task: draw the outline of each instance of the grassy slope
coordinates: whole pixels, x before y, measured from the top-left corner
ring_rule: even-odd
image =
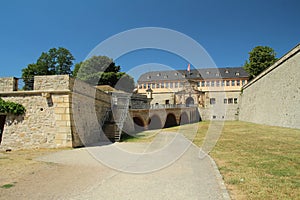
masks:
[[[226,121],[222,133],[216,145],[210,154],[215,160],[218,166],[231,195],[232,199],[300,199],[300,130],[254,124],[250,123],[235,121]],[[197,134],[195,137],[191,136],[195,130],[195,124],[186,125],[179,127],[175,127],[167,129],[163,129],[163,131],[177,131],[181,132],[189,138],[193,138],[193,142],[197,145],[201,147],[211,122],[199,122]],[[151,141],[155,133],[146,131],[138,134],[142,137],[128,140],[129,141]],[[147,136],[152,135],[152,137]]]

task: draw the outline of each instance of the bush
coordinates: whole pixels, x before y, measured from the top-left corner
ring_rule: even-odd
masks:
[[[9,113],[17,115],[21,115],[25,113],[26,111],[25,107],[23,105],[16,103],[8,101],[4,101],[4,100],[0,98],[0,113]]]

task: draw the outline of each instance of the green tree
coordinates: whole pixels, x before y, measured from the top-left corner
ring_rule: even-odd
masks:
[[[94,56],[79,64],[75,68],[73,72],[74,77],[76,77],[90,84],[95,85],[109,85],[123,91],[132,92],[134,85],[134,81],[132,77],[123,72],[120,72],[120,66],[116,66],[112,59],[105,56]]]
[[[22,77],[24,81],[25,85],[24,88],[25,90],[29,90],[33,89],[33,80],[34,76],[39,75],[57,75],[68,74],[70,75],[72,73],[71,68],[72,67],[74,58],[70,51],[65,48],[61,47],[57,48],[59,49],[53,48],[51,48],[47,53],[43,52],[42,53],[40,57],[38,59],[36,63],[29,64],[27,67],[22,70]]]
[[[79,70],[82,63],[83,62],[78,62],[80,63],[76,63],[74,67],[74,70],[72,71],[72,75],[75,79],[76,78]]]
[[[249,62],[248,60],[245,62],[244,69],[249,73],[252,78],[257,76],[259,74],[264,70],[276,62],[277,60],[275,51],[271,48],[267,46],[258,46],[254,48],[253,48],[251,52],[249,52]]]

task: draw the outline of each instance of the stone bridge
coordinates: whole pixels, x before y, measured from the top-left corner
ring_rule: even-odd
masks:
[[[161,108],[139,109],[130,109],[129,111],[130,119],[127,118],[127,129],[135,131],[140,131],[145,130],[165,128],[180,125],[196,122],[200,121],[200,115],[197,107],[173,107],[169,106],[171,107]]]

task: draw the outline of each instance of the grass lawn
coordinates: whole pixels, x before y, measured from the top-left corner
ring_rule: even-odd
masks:
[[[216,145],[210,153],[210,154],[216,162],[223,177],[232,199],[300,199],[300,130],[262,125],[236,121],[226,121],[219,139]],[[211,122],[201,122],[197,124],[186,125],[179,127],[174,127],[167,129],[163,129],[163,131],[178,131],[189,137],[194,131],[188,131],[194,129],[198,124],[198,130],[196,135],[191,137],[196,145],[201,147]],[[155,134],[148,131],[140,133],[141,138],[129,139],[129,141],[151,141]]]

